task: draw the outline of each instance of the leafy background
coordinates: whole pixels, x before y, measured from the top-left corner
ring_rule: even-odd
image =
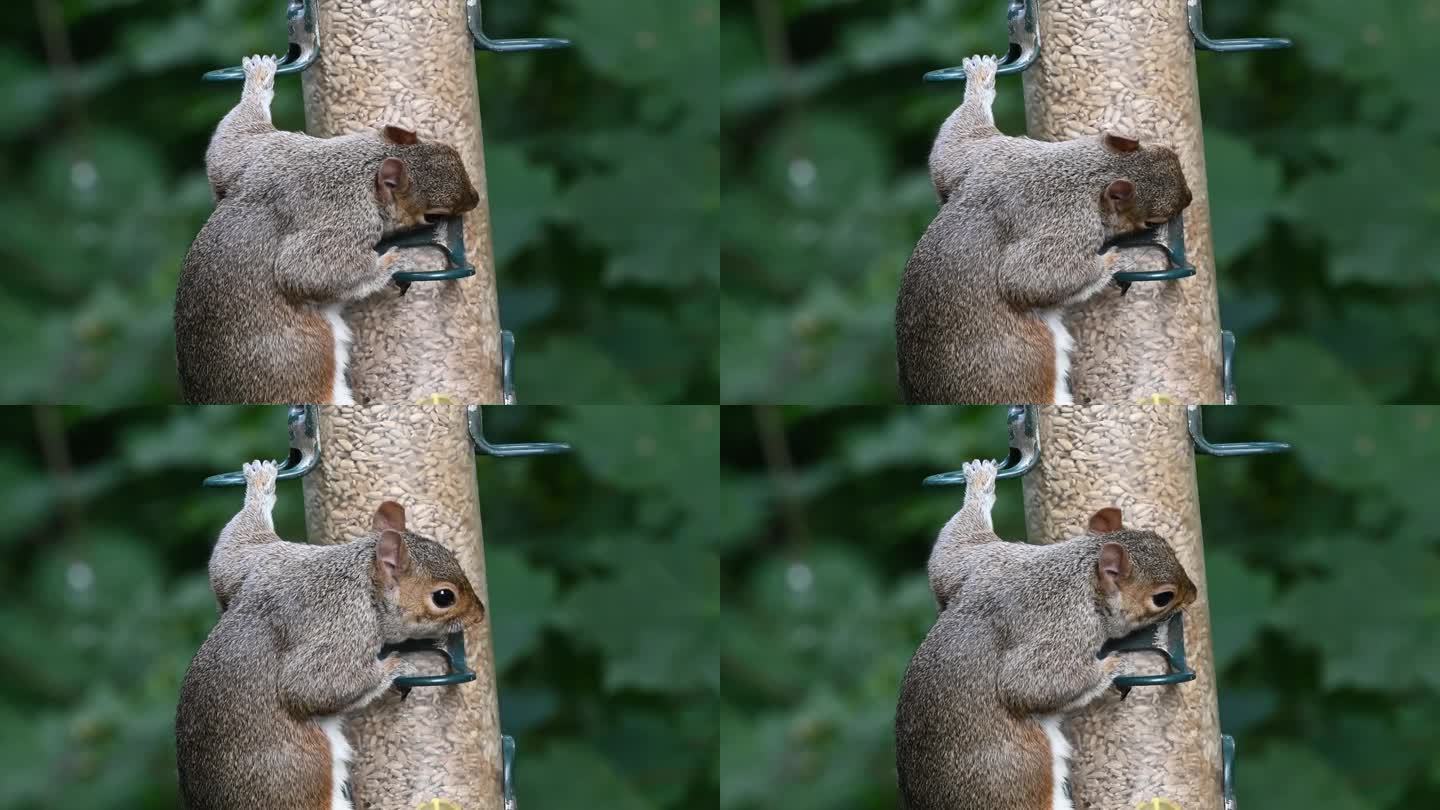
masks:
[[[682,406],[520,407],[488,409],[485,422],[491,440],[565,440],[576,448],[571,455],[524,459],[477,458],[503,728],[518,739],[517,797],[530,810],[672,810],[716,805],[719,579],[717,556],[718,408]],[[202,477],[256,457],[274,457],[285,447],[285,409],[229,407],[101,410],[40,406],[0,410],[0,654],[0,810],[56,807],[178,809],[172,721],[181,677],[217,616],[204,569],[216,534],[239,507],[240,489],[201,489]],[[305,537],[301,487],[282,482],[275,517],[282,537]]]
[[[574,49],[534,54],[476,54],[503,324],[518,334],[521,397],[530,402],[715,402],[718,395],[716,360],[719,176],[717,100],[719,12],[712,0],[496,0],[484,6],[491,36],[555,35],[573,39]],[[0,380],[0,402],[171,403],[178,401],[171,320],[175,285],[185,251],[212,209],[202,159],[212,128],[238,98],[238,85],[200,82],[201,72],[285,45],[284,2],[267,0],[36,0],[10,8],[0,46],[0,163],[7,180],[0,189],[0,257],[8,279],[0,299],[0,342],[6,374]],[[273,108],[277,127],[301,130],[304,120],[299,80],[282,76]]]
[[[1212,440],[1272,439],[1293,442],[1294,452],[1283,456],[1197,459],[1223,729],[1238,739],[1238,799],[1241,807],[1281,806],[1319,810],[1389,810],[1440,806],[1440,509],[1433,492],[1433,471],[1440,462],[1440,409],[1427,407],[1240,407],[1206,409],[1206,430]],[[935,618],[924,567],[935,535],[961,502],[961,490],[921,488],[924,475],[957,468],[965,460],[1004,453],[1004,408],[943,408],[758,406],[725,408],[722,425],[722,484],[727,518],[721,543],[724,594],[721,803],[723,810],[891,810],[896,804],[892,721],[903,669]],[[1001,481],[994,518],[1001,537],[1025,538],[1021,484]]]
[[[1425,77],[1435,73],[1432,44],[1440,37],[1440,12],[1431,0],[1359,3],[1342,0],[1209,1],[1204,5],[1207,30],[1214,36],[1276,35],[1295,39],[1290,51],[1197,55],[1223,323],[1239,337],[1238,386],[1243,402],[1430,402],[1440,397],[1439,234],[1434,226],[1440,207],[1440,108]],[[1005,46],[1005,2],[994,0],[723,0],[721,105],[726,212],[722,245],[722,402],[854,403],[896,401],[892,313],[901,270],[936,208],[925,164],[935,131],[960,99],[960,85],[924,85],[922,72]],[[1026,126],[1019,77],[1002,82],[995,111],[1002,131],[1020,134]]]

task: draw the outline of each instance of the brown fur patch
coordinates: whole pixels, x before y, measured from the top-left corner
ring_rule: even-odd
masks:
[[[1020,327],[1015,336],[1025,345],[1024,355],[1020,358],[1017,387],[1024,398],[1017,400],[1017,404],[1053,404],[1055,400],[1057,377],[1054,336],[1043,320],[1033,314],[1020,317]]]
[[[330,810],[332,791],[332,762],[328,736],[318,725],[312,722],[307,722],[300,725],[301,736],[297,744],[300,750],[295,769],[295,781],[297,790],[292,807],[308,810]]]
[[[1054,793],[1054,785],[1049,738],[1037,722],[1029,720],[1020,724],[1021,744],[1028,755],[1016,779],[1016,807],[1038,810],[1051,807]]]
[[[297,394],[301,403],[329,403],[334,399],[335,359],[334,345],[335,337],[328,319],[317,309],[306,307],[299,311],[298,330],[303,336],[306,349],[304,353],[294,358],[293,362],[298,366],[304,386]]]

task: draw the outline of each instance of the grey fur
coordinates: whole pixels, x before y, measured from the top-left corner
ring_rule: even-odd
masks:
[[[1003,135],[994,126],[990,108],[994,95],[994,59],[976,57],[965,60],[969,78],[963,102],[941,128],[930,157],[931,174],[942,206],[906,265],[897,301],[896,328],[899,387],[906,402],[943,403],[1054,403],[1056,367],[1054,341],[1041,316],[1050,311],[1061,313],[1096,294],[1109,284],[1113,255],[1096,255],[1105,239],[1141,229],[1146,222],[1168,220],[1192,201],[1177,155],[1163,146],[1143,146],[1131,152],[1107,147],[1106,135],[1053,143]],[[1104,193],[1119,178],[1134,182],[1134,200],[1121,210],[1106,204]]]
[[[381,646],[411,638],[437,638],[460,627],[460,620],[437,622],[418,617],[376,580],[376,547],[382,532],[376,530],[344,544],[321,546],[286,542],[275,535],[269,520],[276,468],[270,462],[246,464],[247,492],[244,507],[222,532],[210,565],[211,580],[222,610],[220,619],[193,659],[182,684],[176,722],[177,760],[182,798],[190,810],[252,810],[256,808],[296,808],[330,810],[331,764],[329,743],[319,722],[355,712],[386,692],[394,678],[413,670],[400,655],[377,659]],[[458,562],[446,548],[418,534],[402,533],[412,563],[401,578],[454,582],[470,600],[475,595]]]
[[[995,468],[992,462],[973,462],[965,467],[968,481],[964,506],[941,532],[930,561],[930,577],[941,613],[904,673],[896,717],[897,774],[907,810],[1034,810],[1052,807],[1051,753],[1040,719],[1063,716],[1084,707],[1107,691],[1119,663],[1117,656],[1096,659],[1103,643],[1164,619],[1194,598],[1194,589],[1170,546],[1155,533],[1124,529],[1103,534],[1092,533],[1047,546],[1001,541],[990,528]],[[1159,583],[1175,583],[1179,594],[1167,609],[1139,612],[1126,596],[1107,596],[1097,577],[1097,562],[1106,543],[1117,543],[1128,553],[1137,592]]]
[[[384,235],[424,221],[426,213],[457,214],[475,208],[479,199],[456,150],[439,142],[398,143],[379,130],[321,139],[272,127],[268,107],[273,71],[258,57],[247,61],[247,78],[240,102],[220,123],[207,152],[207,170],[218,205],[187,253],[176,296],[175,319],[178,370],[185,400],[192,403],[261,402],[330,402],[335,389],[335,339],[324,310],[359,301],[388,287],[396,255],[377,256],[373,248]],[[408,181],[388,197],[377,191],[377,173],[385,158],[399,158],[406,166]]]

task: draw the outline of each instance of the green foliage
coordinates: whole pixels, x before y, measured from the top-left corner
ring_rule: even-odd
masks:
[[[531,402],[713,402],[718,395],[716,360],[719,178],[717,101],[719,13],[710,0],[516,2],[486,4],[485,21],[492,35],[553,34],[574,39],[571,51],[476,56],[503,325],[517,333],[522,397]],[[168,403],[178,400],[171,321],[175,283],[187,247],[212,209],[202,158],[212,128],[238,96],[238,85],[200,82],[204,69],[237,63],[242,55],[277,50],[285,43],[283,4],[270,0],[141,3],[115,0],[41,0],[15,8],[6,23],[13,36],[0,45],[0,92],[7,101],[0,127],[8,181],[0,192],[0,253],[10,278],[0,299],[0,343],[7,346],[0,402]],[[281,128],[303,129],[300,83],[293,75],[277,82],[275,121]]]
[[[1296,40],[1292,50],[1249,54],[1200,53],[1197,57],[1223,325],[1237,333],[1242,402],[1427,402],[1440,396],[1437,320],[1440,242],[1432,225],[1440,208],[1440,119],[1431,88],[1416,72],[1427,45],[1440,36],[1440,18],[1424,0],[1360,3],[1343,0],[1282,0],[1261,4],[1213,0],[1205,6],[1207,28],[1215,36],[1284,35]],[[901,270],[936,208],[925,165],[933,134],[960,97],[960,85],[923,85],[924,70],[957,64],[966,54],[1003,48],[1005,3],[994,0],[874,0],[864,3],[817,0],[726,2],[721,42],[726,65],[722,96],[726,208],[721,315],[723,402],[895,402],[893,311]],[[1025,131],[1021,78],[1002,77],[995,111],[1002,131]]]
[[[1197,459],[1222,729],[1237,737],[1240,806],[1275,804],[1324,810],[1398,810],[1440,803],[1440,677],[1440,589],[1440,546],[1431,472],[1440,461],[1440,411],[1435,408],[1313,407],[1208,409],[1205,423],[1212,440],[1281,439],[1296,445],[1290,456]],[[904,668],[935,617],[924,566],[936,533],[961,502],[960,488],[922,489],[920,479],[972,458],[1001,456],[1006,440],[1003,408],[811,408],[763,406],[725,409],[721,459],[725,502],[749,502],[746,510],[728,510],[722,533],[726,619],[722,647],[722,801],[724,810],[784,807],[794,810],[889,810],[897,805],[892,744],[894,708]],[[994,517],[1001,537],[1025,538],[1021,482],[1001,481]]]
[[[520,744],[516,767],[519,801],[536,810],[570,810],[579,806],[656,810],[712,806],[717,782],[719,579],[715,533],[697,507],[696,486],[715,490],[719,420],[715,407],[616,407],[489,409],[485,426],[494,440],[564,440],[574,443],[573,455],[523,459],[477,458],[502,725]],[[216,535],[239,506],[239,489],[201,489],[201,478],[252,458],[278,455],[284,449],[284,409],[226,407],[105,411],[12,407],[0,429],[0,543],[6,587],[0,595],[0,670],[0,808],[20,810],[58,801],[74,807],[178,808],[172,724],[180,679],[217,615],[204,568]],[[278,532],[297,541],[305,536],[301,486],[281,482],[276,513]]]

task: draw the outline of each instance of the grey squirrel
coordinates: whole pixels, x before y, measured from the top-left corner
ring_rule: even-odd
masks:
[[[1086,534],[1051,546],[1001,541],[994,533],[991,518],[996,470],[994,462],[976,461],[963,465],[967,483],[963,507],[940,532],[927,567],[940,614],[905,671],[897,708],[896,747],[899,788],[908,810],[1072,810],[1065,784],[1070,747],[1059,725],[1064,717],[1103,696],[1122,666],[1120,656],[1098,657],[1105,642],[1158,623],[1193,602],[1198,593],[1170,546],[1154,532],[1124,529],[1120,510],[1112,507],[1095,512]]]
[[[351,810],[345,787],[351,750],[343,731],[344,718],[384,694],[396,677],[415,674],[412,664],[399,655],[378,658],[382,646],[414,638],[437,638],[482,622],[485,609],[453,554],[438,543],[406,529],[404,508],[393,502],[383,502],[374,514],[370,532],[349,542],[325,546],[286,542],[275,535],[271,514],[275,499],[276,467],[272,462],[245,464],[246,490],[243,508],[221,532],[209,566],[211,582],[221,609],[220,619],[195,656],[183,680],[176,719],[177,757],[181,794],[188,810],[246,810],[293,807],[320,810]]]
[[[930,157],[931,174],[942,207],[918,243],[904,270],[895,315],[899,383],[904,400],[913,403],[972,403],[1069,404],[1068,360],[1073,341],[1062,319],[1067,309],[1091,298],[1111,283],[1116,253],[1098,254],[1112,239],[1168,221],[1191,203],[1191,196],[1176,152],[1112,133],[1053,143],[1003,135],[995,126],[991,108],[995,95],[996,59],[978,55],[964,60],[967,82],[963,101],[941,127]]]
[[[398,250],[376,255],[375,244],[386,235],[427,222],[427,217],[459,215],[476,207],[480,199],[455,148],[423,139],[395,125],[326,139],[276,129],[269,118],[276,64],[273,57],[257,56],[244,59],[245,83],[240,102],[222,119],[206,152],[207,173],[218,204],[186,255],[176,295],[175,324],[178,372],[187,403],[353,403],[345,375],[351,334],[342,317],[343,306],[379,292],[390,284]]]

